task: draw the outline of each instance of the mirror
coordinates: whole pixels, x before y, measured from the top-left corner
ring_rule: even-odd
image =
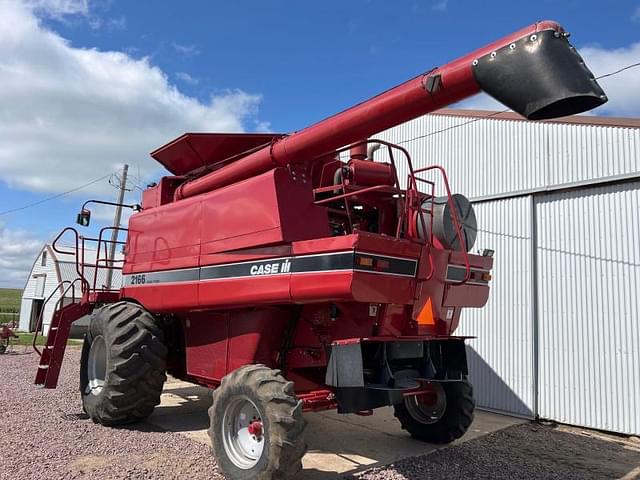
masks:
[[[78,224],[85,227],[89,226],[90,222],[91,212],[87,209],[82,209],[82,210],[77,216],[77,224]]]

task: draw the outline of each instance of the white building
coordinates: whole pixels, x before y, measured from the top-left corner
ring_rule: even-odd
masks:
[[[495,249],[495,265],[489,304],[483,309],[464,311],[457,334],[478,336],[469,342],[468,355],[478,405],[491,410],[630,434],[640,434],[640,223],[640,119],[609,118],[580,116],[545,122],[528,122],[515,114],[457,110],[442,110],[383,132],[376,137],[399,144],[410,151],[415,168],[438,163],[447,169],[452,190],[473,199],[480,230],[474,249]]]
[[[72,282],[79,277],[76,265],[76,259],[74,253],[63,253],[55,252],[50,244],[45,244],[35,259],[24,288],[21,304],[19,330],[31,332],[35,331],[39,315],[43,314],[43,328],[40,332],[46,334],[56,306],[66,286],[62,287],[60,282],[67,281]],[[106,281],[106,268],[99,268],[95,287],[101,288]],[[85,249],[85,264],[96,264],[96,250]],[[113,270],[112,288],[119,288],[122,284],[121,270]],[[95,268],[86,267],[84,273],[86,280],[93,286]],[[72,301],[71,292],[67,292],[62,303],[66,304]],[[78,281],[76,285],[76,300],[81,294]],[[63,247],[65,251],[73,252],[73,247]],[[122,254],[116,252],[116,259],[122,259]]]

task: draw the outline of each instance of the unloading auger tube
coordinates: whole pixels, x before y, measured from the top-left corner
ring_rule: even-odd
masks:
[[[606,102],[607,98],[580,56],[568,40],[568,35],[561,25],[553,21],[540,21],[445,65],[429,71],[353,107],[279,140],[227,166],[182,185],[175,192],[175,200],[194,196],[265,172],[277,166],[304,162],[392,127],[484,91],[511,109],[529,119],[536,120],[560,117],[588,111]]]

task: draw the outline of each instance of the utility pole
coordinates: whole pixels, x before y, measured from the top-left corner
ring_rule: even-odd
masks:
[[[113,225],[114,229],[112,230],[111,239],[109,247],[109,257],[107,263],[110,267],[114,266],[115,253],[117,244],[119,231],[118,228],[120,227],[122,212],[122,206],[126,189],[126,185],[128,170],[128,165],[124,164],[122,172],[122,175],[120,179],[120,183],[117,202],[119,204],[116,208]],[[112,281],[113,269],[108,267],[106,274],[106,285],[108,289],[112,289]],[[98,251],[96,255],[100,255]]]

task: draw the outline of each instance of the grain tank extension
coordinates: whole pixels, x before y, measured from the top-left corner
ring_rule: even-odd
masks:
[[[484,91],[530,120],[547,119],[586,111],[605,103],[607,98],[557,22],[545,21],[530,26],[441,67],[435,68],[375,97],[293,134],[186,134],[151,153],[171,173],[143,192],[141,208],[129,218],[122,263],[105,258],[112,227],[103,228],[97,238],[81,237],[73,227],[62,231],[53,248],[75,254],[78,280],[59,286],[75,302],[57,307],[42,355],[35,383],[55,388],[70,324],[85,313],[93,317],[83,346],[80,385],[84,409],[94,421],[109,426],[141,421],[156,407],[167,374],[214,389],[210,432],[215,458],[228,479],[291,478],[298,472],[305,449],[303,412],[332,409],[342,413],[371,414],[377,407],[392,406],[403,428],[416,439],[444,444],[462,436],[472,422],[474,405],[463,338],[455,335],[462,309],[483,307],[488,299],[493,260],[491,251],[472,253],[478,227],[471,203],[461,194],[452,194],[445,171],[437,166],[415,169],[406,149],[371,137],[384,130]],[[100,284],[102,270],[121,268],[125,284],[116,288]],[[100,254],[94,265],[84,262],[84,245],[92,242]],[[90,211],[83,207],[78,223],[89,224]],[[74,248],[59,246],[70,238]]]

